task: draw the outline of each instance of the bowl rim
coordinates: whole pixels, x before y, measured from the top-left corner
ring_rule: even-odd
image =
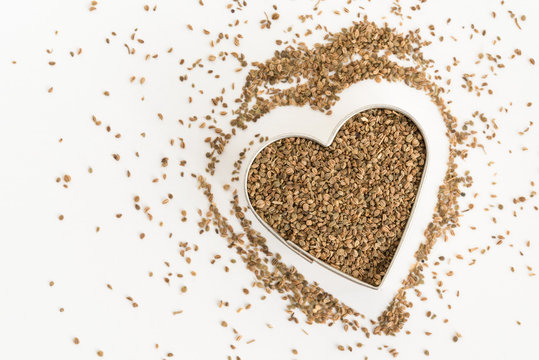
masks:
[[[243,178],[245,196],[250,210],[261,224],[274,236],[282,243],[299,256],[310,263],[315,263],[346,279],[358,284],[374,290],[379,290],[385,281],[397,257],[403,243],[405,239],[419,199],[427,170],[430,160],[429,141],[421,125],[414,116],[407,111],[399,107],[388,104],[375,103],[359,107],[347,115],[337,123],[327,141],[323,141],[311,135],[293,132],[283,134],[273,137],[265,142],[252,154]],[[378,108],[392,110],[401,113],[411,120],[418,129],[424,140],[426,157],[420,181],[414,202],[410,214],[396,250],[386,271],[379,285],[376,286],[360,280],[337,269],[325,262],[315,257],[301,248],[290,240],[285,239],[260,217],[252,205],[249,195],[247,186],[250,170],[253,163],[256,158],[266,147],[279,140],[291,137],[297,137],[307,139],[315,142],[325,147],[329,147],[333,142],[338,133],[344,125],[351,119],[362,112]]]

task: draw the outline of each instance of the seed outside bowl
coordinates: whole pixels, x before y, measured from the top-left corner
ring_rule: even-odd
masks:
[[[408,228],[415,211],[421,192],[424,180],[429,164],[430,153],[429,150],[429,141],[423,129],[416,119],[408,112],[396,106],[385,104],[371,104],[359,108],[343,118],[333,130],[327,142],[321,141],[319,139],[309,135],[298,133],[288,133],[274,137],[263,144],[252,156],[245,171],[244,182],[243,186],[249,209],[260,223],[274,236],[281,242],[299,256],[310,263],[316,263],[326,269],[352,282],[374,290],[380,289],[392,267],[398,254],[402,244],[406,237]],[[410,214],[394,254],[380,284],[376,286],[360,280],[337,269],[307,252],[291,241],[285,239],[273,229],[270,225],[265,222],[255,210],[250,200],[247,186],[248,178],[252,164],[261,151],[271,144],[284,138],[295,137],[303,138],[317,143],[325,147],[329,147],[333,142],[337,134],[346,122],[358,114],[365,111],[378,108],[392,110],[400,113],[406,116],[416,126],[424,140],[425,148],[425,162],[417,192]]]

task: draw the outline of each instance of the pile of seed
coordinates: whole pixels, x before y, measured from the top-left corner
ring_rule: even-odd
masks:
[[[290,240],[307,252],[337,269],[360,280],[375,286],[380,284],[391,262],[409,218],[421,180],[426,157],[425,143],[417,126],[403,114],[389,109],[371,109],[356,115],[341,128],[331,145],[327,148],[313,141],[303,138],[284,138],[269,145],[256,157],[250,169],[247,184],[250,201],[261,218],[286,240]]]
[[[466,157],[466,150],[462,150],[470,134],[466,129],[459,132],[457,120],[451,113],[445,101],[441,96],[446,90],[435,82],[427,73],[433,62],[423,58],[422,47],[430,43],[421,40],[419,30],[401,35],[386,25],[380,27],[365,18],[336,33],[328,33],[325,38],[326,42],[310,48],[303,46],[289,46],[262,63],[252,63],[256,68],[250,71],[242,88],[242,96],[235,101],[240,105],[233,111],[232,130],[228,133],[217,127],[210,129],[216,136],[207,140],[212,149],[205,155],[209,159],[206,171],[213,175],[228,143],[238,133],[236,129],[246,129],[248,123],[257,121],[270,111],[280,106],[294,105],[299,106],[306,105],[330,115],[332,106],[339,100],[338,94],[357,82],[370,79],[377,81],[400,81],[413,88],[424,92],[438,108],[445,124],[449,141],[449,154],[444,182],[439,187],[437,204],[431,220],[425,231],[425,240],[420,245],[414,256],[414,264],[394,297],[384,312],[379,316],[373,332],[377,333],[394,334],[400,331],[409,317],[408,309],[412,304],[407,298],[407,292],[423,282],[423,265],[437,240],[453,234],[453,229],[458,226],[460,214],[458,200],[462,194],[461,185],[470,186],[471,180],[470,175],[462,176],[457,171],[457,159]],[[287,292],[288,311],[301,310],[310,322],[315,318],[320,322],[340,320],[348,327],[348,312],[342,312],[344,304],[337,302],[340,306],[319,313],[320,306],[328,305],[322,301],[317,304],[305,306],[309,299],[306,295],[317,289],[325,296],[330,296],[315,284],[303,281],[291,285],[281,292]],[[238,247],[252,247],[250,262],[268,261],[268,256],[258,252],[259,248],[251,242]],[[264,284],[278,281],[279,277],[269,277],[248,266]],[[402,66],[391,57],[413,62],[415,66]],[[224,218],[220,218],[220,225],[230,229],[232,225]],[[238,171],[245,153],[241,152],[234,171]],[[243,223],[245,233],[254,232],[250,224]],[[290,84],[289,88],[281,89],[277,85]],[[281,274],[280,282],[287,282],[286,277]],[[335,313],[340,315],[332,318]]]

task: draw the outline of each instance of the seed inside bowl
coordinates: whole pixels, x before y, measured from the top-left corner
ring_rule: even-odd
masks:
[[[265,147],[255,158],[249,171],[247,185],[249,199],[258,215],[284,239],[291,241],[316,258],[347,274],[371,285],[378,286],[385,275],[401,239],[412,210],[421,181],[426,158],[426,149],[424,140],[419,129],[407,116],[394,110],[377,108],[364,111],[354,116],[343,125],[330,146],[326,147],[306,138],[292,137],[278,140]]]

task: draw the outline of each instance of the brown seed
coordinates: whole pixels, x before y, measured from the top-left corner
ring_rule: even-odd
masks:
[[[406,226],[420,183],[426,158],[425,144],[417,126],[403,114],[388,109],[371,109],[355,116],[343,126],[332,143],[327,149],[315,142],[302,138],[284,138],[269,145],[261,151],[255,159],[248,175],[247,186],[249,197],[260,217],[284,238],[293,242],[311,255],[352,276],[373,285],[378,285],[384,276]],[[333,185],[334,178],[340,178],[341,184],[337,187]],[[378,222],[379,217],[386,220],[382,223]],[[344,194],[350,194],[345,201]],[[318,166],[305,166],[310,163]],[[359,237],[362,241],[353,239]]]
[[[441,111],[450,145],[450,152],[445,180],[438,192],[438,200],[433,218],[425,230],[425,237],[414,257],[415,262],[404,281],[405,285],[396,294],[386,311],[378,317],[374,333],[394,334],[401,330],[408,317],[409,300],[404,295],[423,281],[423,263],[437,241],[445,236],[451,236],[460,216],[456,200],[463,194],[461,187],[471,185],[471,176],[464,176],[456,171],[459,151],[455,144],[460,143],[469,135],[466,131],[460,131],[456,120],[449,111],[448,105],[441,96],[445,91],[422,69],[430,66],[429,62],[423,60],[421,38],[417,36],[407,36],[399,34],[387,27],[380,27],[366,20],[359,20],[352,27],[326,36],[327,41],[319,46],[311,48],[290,46],[265,62],[259,63],[260,67],[249,73],[249,81],[238,101],[232,132],[215,135],[213,131],[207,142],[212,149],[208,156],[207,172],[212,175],[231,137],[236,135],[236,130],[244,130],[251,123],[262,119],[265,114],[278,106],[305,105],[330,115],[332,106],[338,101],[339,93],[353,84],[366,79],[378,81],[402,81],[416,89],[424,90]],[[214,203],[211,186],[203,177],[199,177],[199,185],[209,201],[211,217],[201,228],[201,233],[209,230],[210,224],[214,224],[216,231],[226,237],[230,246],[240,253],[249,252],[249,269],[255,273],[261,284],[269,292],[275,290],[284,291],[284,297],[289,296],[287,312],[302,311],[307,317],[307,321],[334,325],[335,314],[343,324],[356,312],[315,285],[306,281],[297,271],[293,271],[276,256],[268,255],[265,240],[246,219],[242,206],[234,195],[233,212],[240,221],[244,231],[250,234],[247,245],[239,244],[236,233],[230,233],[231,226]],[[393,54],[414,59],[416,66],[413,71],[377,57],[370,57],[374,50],[391,48]],[[299,77],[306,80],[305,85],[292,86],[285,91],[275,91],[270,98],[258,96],[275,83],[293,83]],[[264,269],[264,261],[271,262],[278,270],[274,273]],[[314,296],[318,301],[316,311],[303,305],[310,302]],[[271,24],[267,16],[261,23],[261,28],[269,28]],[[338,74],[327,81],[320,72]],[[360,63],[351,61],[351,57],[358,55],[362,59]],[[237,172],[241,167],[242,154],[235,166]],[[275,208],[275,204],[268,200],[266,208]],[[231,181],[239,181],[235,172]],[[289,320],[297,322],[297,318],[291,315]],[[391,348],[390,353],[395,356],[396,350]],[[309,206],[314,212],[317,206]],[[232,10],[233,5],[229,4],[227,8]],[[399,13],[396,5],[393,11]],[[416,146],[414,140],[409,144]],[[366,336],[370,335],[367,329]]]

